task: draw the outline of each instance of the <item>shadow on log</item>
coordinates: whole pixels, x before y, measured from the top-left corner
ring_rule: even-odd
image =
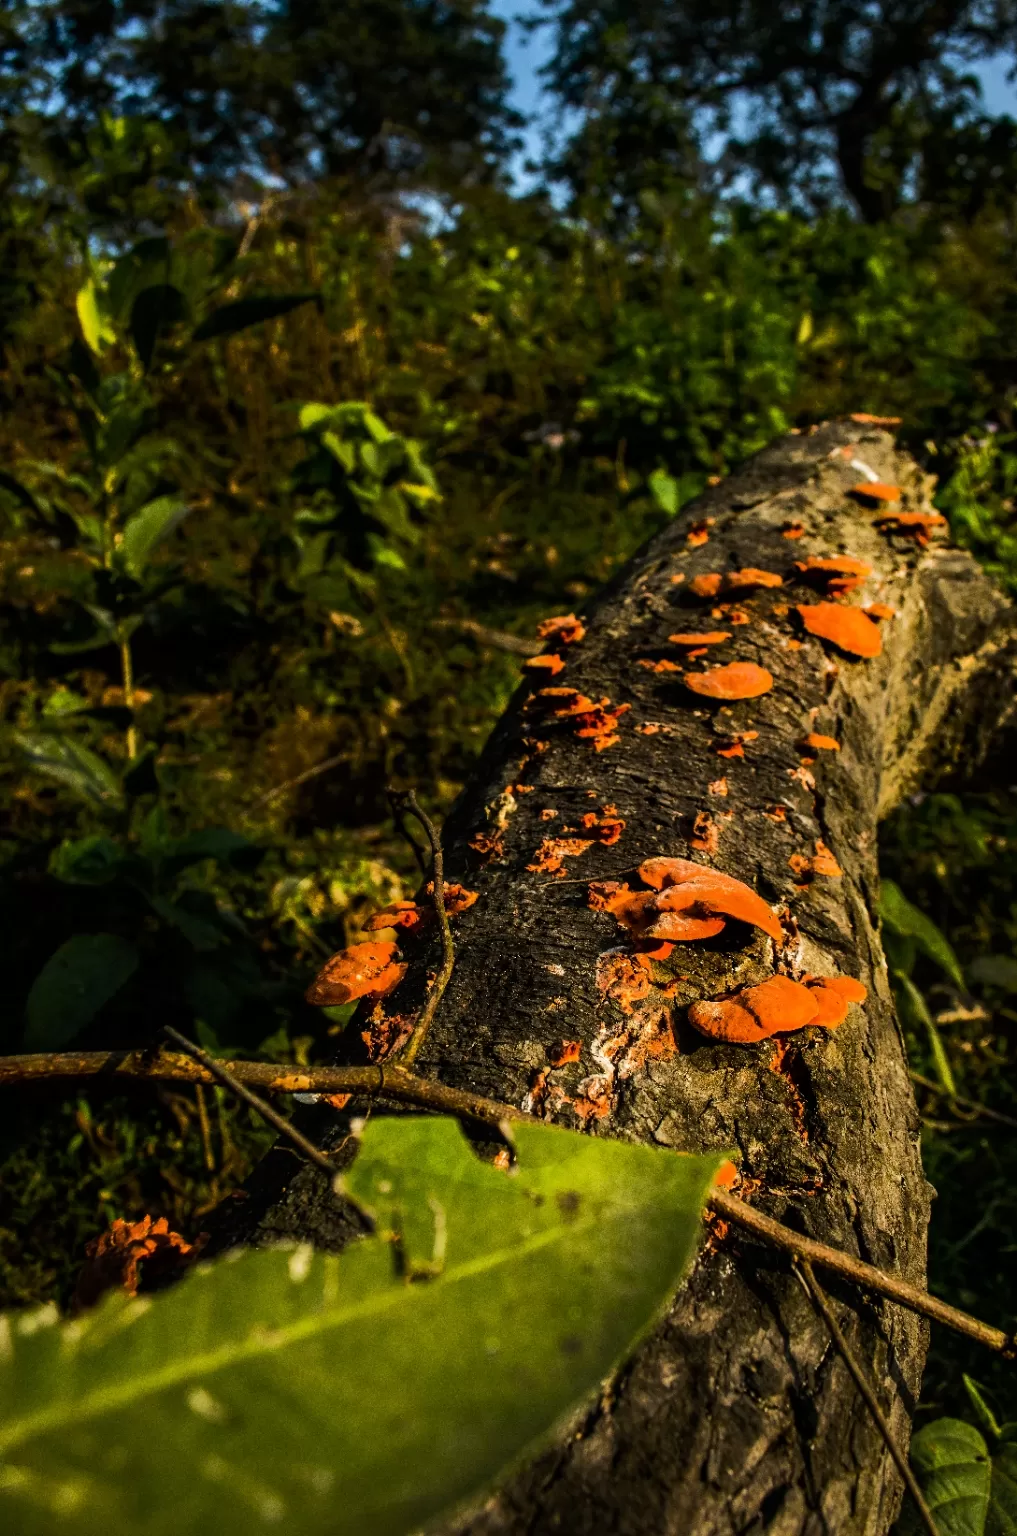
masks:
[[[457,964],[415,1069],[590,1132],[692,1151],[733,1148],[744,1182],[741,1194],[781,1221],[919,1283],[923,1281],[930,1193],[919,1160],[918,1120],[873,912],[877,893],[877,823],[912,790],[980,761],[1012,711],[1016,616],[996,587],[932,525],[880,521],[888,512],[931,513],[926,478],[883,430],[837,421],[776,443],[686,509],[588,605],[583,639],[559,647],[565,670],[521,687],[444,827],[447,877],[479,890],[479,901],[456,919]],[[899,1508],[900,1481],[842,1363],[783,1257],[715,1224],[689,1284],[656,1334],[552,1448],[454,1526],[463,1535],[620,1532],[636,1536],[871,1535],[887,1532]],[[744,880],[784,914],[785,946],[737,922],[712,939],[681,943],[627,988],[613,955],[628,939],[609,912],[590,908],[589,882],[632,880],[639,862],[656,855],[688,857]],[[777,964],[787,974],[853,975],[868,987],[868,1001],[835,1030],[809,1028],[747,1046],[706,1039],[688,1025],[686,1005],[768,979]],[[335,1249],[354,1228],[319,1174],[277,1148],[219,1226],[216,1247],[299,1237]],[[872,1379],[900,1443],[906,1444],[926,1352],[926,1326],[909,1312],[841,1288],[832,1293],[850,1343]],[[347,1031],[344,1061],[378,1059],[420,1007],[439,954],[434,938],[404,943],[410,970],[399,988]],[[881,654],[862,659],[807,631],[798,606],[834,601],[843,609],[877,605]],[[762,695],[726,703],[691,692],[683,675],[735,661],[753,663],[774,678]],[[823,570],[802,573],[796,562],[851,555],[872,568],[853,592],[830,592]],[[348,1117],[316,1109],[300,1120],[326,1147],[348,1134]],[[593,711],[555,716],[538,689],[570,687],[594,703]],[[730,633],[694,660],[668,636],[704,630]],[[902,488],[899,504],[850,491],[874,480]],[[695,594],[707,574],[728,577],[713,597]],[[754,585],[746,570],[778,573],[780,586]],[[810,734],[840,746],[804,745]]]

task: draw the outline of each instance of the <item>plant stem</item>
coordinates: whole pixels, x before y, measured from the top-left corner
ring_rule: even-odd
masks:
[[[454,947],[444,899],[443,852],[440,839],[434,824],[418,804],[413,790],[404,795],[391,797],[394,803],[400,802],[422,825],[427,835],[431,850],[431,867],[433,879],[433,901],[439,925],[442,951],[442,962],[440,970],[431,987],[411,1038],[401,1057],[401,1064],[408,1066],[412,1065],[421,1049],[442,997],[450,981],[454,966]]]
[[[128,760],[133,761],[138,757],[138,734],[133,715],[135,698],[132,654],[129,637],[122,635],[118,641],[121,665],[123,694],[125,707],[132,712],[132,719],[127,729],[126,738]]]

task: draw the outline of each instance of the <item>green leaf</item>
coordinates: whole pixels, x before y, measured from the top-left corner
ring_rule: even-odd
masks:
[[[236,300],[213,311],[193,333],[193,341],[200,341],[229,336],[256,324],[281,316],[310,301],[320,299],[320,294],[316,290],[303,293],[257,296]]]
[[[134,578],[139,578],[150,555],[157,545],[179,525],[190,510],[186,502],[177,495],[165,495],[150,501],[132,516],[123,529],[118,548],[125,568]]]
[[[675,515],[679,509],[678,489],[678,481],[662,469],[657,469],[648,478],[648,484],[652,495],[658,506],[666,513],[671,516]]]
[[[76,310],[84,339],[92,353],[100,355],[104,344],[114,339],[100,309],[99,298],[94,281],[90,280],[80,288],[76,297]]]
[[[50,874],[64,883],[95,886],[109,884],[135,862],[132,855],[114,840],[101,835],[93,835],[80,839],[63,841],[51,855],[48,866]]]
[[[131,308],[129,330],[132,342],[145,372],[151,365],[157,340],[161,331],[186,319],[188,314],[188,307],[181,291],[171,284],[163,283],[144,288],[138,293]]]
[[[89,702],[87,698],[59,685],[46,700],[41,712],[41,717],[45,720],[58,720],[79,714],[89,709]]]
[[[1017,992],[1017,958],[1007,955],[987,955],[978,957],[967,967],[971,979],[982,985],[990,985],[1011,992]]]
[[[956,1085],[948,1055],[939,1030],[922,994],[907,975],[897,972],[894,976],[895,994],[899,1009],[905,1020],[911,1027],[925,1032],[938,1081],[946,1093],[952,1097],[956,1095]]]
[[[988,1404],[985,1400],[978,1386],[971,1377],[966,1374],[962,1374],[962,1380],[976,1416],[979,1420],[984,1431],[994,1439],[998,1439],[1002,1433],[1002,1429]]]
[[[912,1439],[910,1457],[915,1474],[933,1514],[939,1536],[984,1536],[989,1503],[991,1465],[985,1441],[979,1431],[962,1421],[945,1418],[924,1426]],[[912,1507],[908,1506],[902,1524],[908,1533],[921,1529]]]
[[[75,1536],[173,1536],[196,1529],[241,1536],[265,1524],[301,1536],[400,1536],[477,1495],[525,1453],[537,1449],[565,1414],[592,1394],[662,1315],[697,1249],[702,1205],[721,1157],[694,1158],[535,1124],[513,1128],[520,1162],[513,1176],[475,1160],[458,1126],[441,1118],[371,1120],[346,1186],[401,1243],[378,1236],[355,1243],[340,1257],[300,1249],[250,1252],[210,1264],[166,1292],[132,1302],[118,1295],[69,1324],[47,1326],[40,1314],[11,1318],[8,1349],[0,1359],[0,1510],[20,1536],[52,1536],[56,1509]],[[402,1256],[415,1273],[431,1277],[407,1285]]]
[[[939,928],[929,918],[906,899],[898,886],[892,880],[882,880],[878,909],[882,921],[899,935],[913,938],[922,952],[945,972],[963,992],[967,990],[962,969],[950,944]]]
[[[197,953],[207,953],[216,949],[228,942],[228,936],[216,922],[190,910],[185,905],[157,895],[147,894],[147,898],[153,910],[182,935]],[[202,893],[187,893],[195,896]]]
[[[51,956],[33,983],[26,1006],[25,1048],[36,1051],[58,1050],[86,1027],[109,999],[127,982],[139,964],[139,955],[130,943],[116,935],[100,933],[76,935],[65,943]]]
[[[180,839],[166,840],[158,850],[158,857],[163,864],[177,871],[195,863],[210,859],[220,863],[250,867],[261,858],[263,850],[246,837],[225,827],[209,827],[191,833]]]
[[[111,767],[103,759],[71,737],[40,733],[16,732],[13,739],[25,754],[31,767],[40,774],[69,788],[87,802],[98,807],[120,807],[123,798],[120,782]]]
[[[320,402],[306,402],[300,409],[298,418],[300,431],[306,433],[312,431],[322,423],[332,418],[335,408]]]

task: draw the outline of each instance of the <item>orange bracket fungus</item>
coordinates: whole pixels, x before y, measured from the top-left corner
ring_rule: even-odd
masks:
[[[822,602],[814,605],[797,605],[797,611],[807,632],[834,644],[842,651],[850,655],[871,659],[881,654],[882,640],[878,627],[861,609],[828,602]]]
[[[699,673],[686,673],[683,680],[686,687],[698,695],[721,700],[737,700],[758,697],[772,689],[774,680],[772,674],[764,668],[749,662],[736,662]]]
[[[693,578],[689,585],[689,589],[696,597],[709,598],[716,596],[720,591],[723,579],[721,573],[707,573]]]
[[[859,483],[849,488],[849,493],[857,497],[878,502],[889,503],[899,501],[901,494],[901,488],[875,480],[877,481]]]
[[[536,632],[537,638],[543,641],[565,645],[577,643],[583,639],[586,633],[584,625],[579,621],[574,613],[549,618],[538,624]]]
[[[876,620],[889,620],[895,617],[897,610],[886,604],[878,602],[867,606],[864,611],[868,616]]]
[[[820,751],[824,750],[831,751],[840,751],[840,743],[834,738],[811,731],[803,740],[802,746],[808,749]]]
[[[610,912],[619,924],[638,938],[654,938],[669,942],[681,942],[710,937],[722,931],[729,917],[761,929],[777,942],[783,937],[779,921],[766,902],[743,881],[687,859],[659,857],[643,861],[637,872],[649,891],[632,891],[627,885],[612,881],[590,883],[589,904],[593,909]]]
[[[408,966],[396,960],[397,946],[392,942],[371,941],[351,946],[330,957],[305,994],[306,1001],[315,1006],[332,1006],[344,1004],[362,997],[380,998],[392,991],[402,979]]]
[[[819,586],[833,594],[844,595],[858,586],[872,574],[872,565],[854,557],[845,555],[831,558],[809,557],[803,561],[796,561],[796,567],[806,581]]]
[[[928,544],[932,530],[947,527],[947,519],[940,514],[936,513],[898,511],[885,513],[876,518],[877,525],[888,531],[897,532],[913,537],[920,546],[924,547]]]
[[[669,643],[685,647],[705,647],[718,644],[731,638],[730,631],[721,631],[708,631],[701,633],[681,632],[668,635]]]
[[[864,412],[850,413],[850,419],[856,423],[884,427],[895,427],[901,424],[902,418],[894,416],[886,416],[876,415]]]
[[[565,662],[559,655],[551,653],[531,657],[524,661],[523,669],[532,674],[543,675],[553,677],[564,670]]]
[[[777,573],[757,568],[750,567],[724,574],[722,588],[723,592],[742,591],[756,587],[775,588],[782,586],[784,578]]]
[[[436,920],[436,914],[432,905],[422,906],[410,901],[396,901],[375,914],[364,924],[365,932],[375,932],[387,929],[401,929],[412,937],[424,930]],[[454,916],[472,906],[478,900],[478,893],[467,889],[458,883],[450,882],[443,885],[443,902],[447,916]],[[426,888],[428,894],[433,896],[433,881]]]
[[[797,876],[810,879],[819,875],[838,879],[843,873],[833,854],[822,840],[816,840],[816,854],[812,857],[798,853],[792,854],[788,860],[789,866]]]
[[[709,529],[715,522],[715,518],[705,518],[692,525],[686,535],[686,542],[689,547],[697,547],[706,543],[709,539]]]
[[[799,982],[777,974],[762,984],[744,988],[724,999],[693,1003],[688,1010],[688,1021],[701,1033],[710,1038],[732,1043],[752,1043],[808,1026],[836,1027],[846,1019],[849,1003],[863,1003],[868,993],[862,984],[849,977],[828,978],[808,977]]]

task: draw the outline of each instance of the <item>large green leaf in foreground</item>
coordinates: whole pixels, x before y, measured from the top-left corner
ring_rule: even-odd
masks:
[[[246,1254],[209,1265],[167,1293],[133,1302],[118,1297],[71,1324],[11,1315],[9,1347],[0,1342],[0,1524],[25,1536],[181,1536],[210,1529],[220,1536],[276,1529],[290,1536],[372,1536],[409,1531],[483,1487],[538,1440],[627,1354],[665,1308],[696,1251],[703,1202],[720,1157],[693,1158],[536,1125],[517,1126],[518,1168],[512,1175],[475,1160],[455,1122],[438,1119],[371,1120],[345,1189],[375,1217],[378,1233],[336,1258],[301,1249]]]
[[[991,1436],[991,1446],[977,1428],[963,1421],[944,1417],[925,1426],[912,1438],[911,1462],[933,1514],[939,1536],[1017,1536],[1017,1424],[1004,1425]],[[901,1525],[907,1536],[922,1529],[913,1510],[906,1510]]]

